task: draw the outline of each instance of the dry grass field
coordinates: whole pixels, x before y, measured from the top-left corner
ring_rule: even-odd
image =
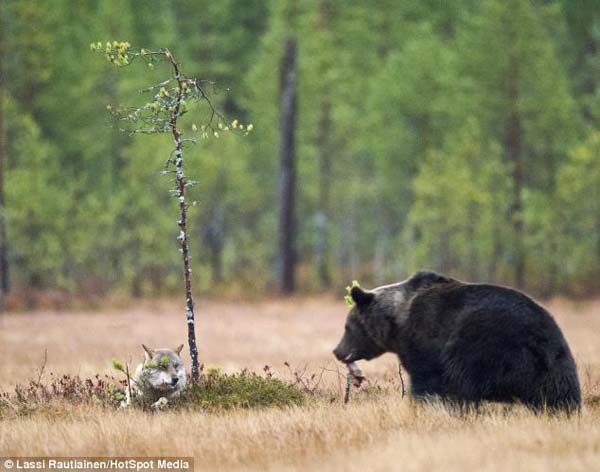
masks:
[[[569,418],[536,416],[518,407],[509,409],[494,405],[476,415],[456,416],[436,404],[414,405],[397,391],[396,361],[391,355],[360,365],[372,382],[385,387],[383,394],[354,393],[349,406],[341,406],[341,381],[331,352],[342,332],[346,308],[343,300],[328,298],[299,299],[287,301],[275,300],[248,304],[207,302],[198,305],[198,334],[202,362],[233,372],[246,367],[260,372],[268,364],[279,378],[290,379],[293,371],[318,375],[320,395],[303,406],[286,409],[244,410],[216,413],[169,411],[159,413],[64,405],[36,415],[0,419],[0,456],[70,455],[83,456],[194,456],[196,470],[442,471],[600,471],[600,311],[600,302],[573,303],[559,299],[546,304],[555,315],[576,355],[587,402],[581,417]],[[186,340],[183,310],[176,303],[147,301],[132,308],[89,312],[49,312],[15,313],[0,317],[0,390],[11,391],[15,384],[34,378],[47,349],[46,377],[64,373],[84,375],[114,373],[109,365],[112,358],[140,360],[142,342],[154,346],[174,346]]]

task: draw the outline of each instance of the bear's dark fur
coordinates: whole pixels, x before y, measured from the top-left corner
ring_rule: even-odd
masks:
[[[527,296],[515,290],[494,285],[465,283],[431,272],[419,272],[406,281],[368,291],[355,286],[350,293],[355,303],[347,318],[344,335],[334,353],[339,360],[348,363],[363,359],[369,360],[387,352],[396,353],[411,378],[411,393],[416,398],[434,396],[459,404],[477,404],[484,400],[503,402],[520,402],[535,410],[562,411],[573,412],[581,407],[581,395],[575,362],[563,334],[551,315]]]

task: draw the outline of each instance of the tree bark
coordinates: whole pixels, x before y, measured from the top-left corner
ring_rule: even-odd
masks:
[[[596,221],[596,257],[597,263],[596,267],[599,269],[598,271],[598,275],[600,275],[600,219],[600,215],[598,215]],[[600,280],[596,277],[595,283],[593,287],[595,289],[600,289]]]
[[[329,245],[329,208],[331,177],[331,168],[329,139],[331,127],[330,104],[328,100],[324,99],[321,104],[321,111],[317,141],[317,145],[319,158],[319,183],[318,206],[316,218],[316,243],[315,247],[317,270],[321,287],[326,288],[330,286],[331,280],[328,261]]]
[[[505,147],[507,158],[511,165],[512,181],[511,221],[513,236],[514,266],[514,285],[520,288],[524,286],[525,264],[525,258],[523,238],[524,234],[523,209],[522,195],[524,182],[524,166],[522,152],[522,136],[523,132],[519,109],[519,66],[516,58],[512,57],[509,64],[508,91],[509,111],[505,131]]]
[[[195,329],[194,303],[192,295],[191,270],[188,239],[187,216],[188,205],[185,199],[185,191],[187,181],[184,172],[183,149],[183,142],[181,133],[177,127],[177,121],[180,111],[181,102],[183,98],[183,84],[178,64],[170,53],[166,55],[170,59],[174,72],[174,77],[178,84],[178,92],[176,104],[171,115],[170,124],[175,147],[174,155],[175,171],[175,182],[180,210],[180,219],[178,223],[180,230],[179,239],[181,247],[186,297],[186,315],[188,330],[188,342],[191,359],[191,377],[194,382],[199,380],[200,374]]]
[[[373,271],[374,275],[374,280],[376,285],[383,285],[385,280],[385,249],[386,243],[385,236],[379,236],[375,242],[374,255],[373,259],[374,265]]]
[[[224,277],[223,260],[223,253],[225,242],[226,232],[225,219],[226,211],[225,196],[228,190],[228,181],[227,170],[223,161],[220,164],[216,191],[213,195],[212,212],[211,220],[208,232],[210,243],[208,244],[211,252],[211,257],[212,279],[215,284],[219,284],[223,282]]]
[[[200,230],[205,244],[208,248],[210,252],[210,261],[212,280],[214,284],[220,284],[223,280],[223,252],[225,241],[225,227],[224,216],[225,210],[222,203],[214,199],[211,204],[211,208],[212,214],[209,222],[204,225]],[[217,195],[221,198],[224,198],[224,195]]]
[[[466,234],[467,238],[466,242],[468,250],[467,263],[467,273],[470,280],[479,280],[479,260],[477,248],[478,246],[477,242],[475,225],[477,220],[477,205],[471,201],[466,209],[468,217],[467,218]]]
[[[4,46],[3,29],[0,24],[0,311],[4,310],[5,295],[9,292],[10,288],[8,252],[8,248],[6,230],[6,214],[4,192],[4,175],[6,156],[5,132],[4,123],[4,98],[5,82],[3,65],[4,53]]]
[[[288,38],[285,44],[280,73],[280,133],[279,156],[280,164],[279,187],[278,231],[277,278],[280,294],[291,294],[295,289],[296,243],[296,161],[295,138],[297,115],[297,73],[296,60],[297,52],[296,39]]]
[[[331,276],[329,264],[329,241],[330,207],[331,167],[331,142],[330,138],[332,125],[331,112],[331,103],[330,98],[332,87],[329,77],[332,66],[332,60],[329,54],[323,54],[317,70],[323,81],[319,91],[321,98],[316,143],[319,165],[317,211],[315,217],[316,234],[315,249],[315,260],[320,287],[327,288],[331,285]],[[319,13],[317,26],[321,41],[329,43],[330,39],[331,20],[333,15],[333,8],[329,0],[320,0],[318,5]],[[326,48],[331,48],[333,44],[322,44]]]

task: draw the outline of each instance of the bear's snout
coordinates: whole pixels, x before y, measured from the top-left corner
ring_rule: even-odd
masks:
[[[339,348],[340,347],[336,348],[332,351],[337,360],[341,361],[342,359],[342,358],[339,352]]]
[[[337,360],[341,362],[348,363],[352,361],[351,356],[352,358],[352,354],[347,352],[344,348],[340,345],[334,349],[333,353]]]

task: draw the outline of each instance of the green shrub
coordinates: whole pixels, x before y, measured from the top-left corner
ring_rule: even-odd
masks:
[[[196,406],[209,410],[226,410],[236,408],[253,408],[282,407],[300,405],[304,403],[305,397],[298,387],[284,382],[269,375],[263,376],[245,371],[235,374],[224,374],[215,369],[208,369],[197,384],[193,384],[182,398],[180,402],[192,406]]]
[[[191,384],[179,399],[171,402],[169,408],[186,408],[213,411],[227,410],[237,408],[253,408],[284,407],[304,404],[305,396],[299,387],[275,378],[269,373],[263,376],[245,371],[235,374],[223,374],[217,369],[207,369],[197,384]],[[126,381],[109,376],[88,378],[83,379],[78,376],[65,375],[56,377],[52,375],[49,382],[31,381],[25,385],[17,385],[13,392],[0,392],[0,418],[19,416],[29,416],[37,414],[50,414],[66,406],[93,405],[105,408],[119,408],[125,397]],[[130,407],[134,408],[140,406],[133,403]],[[142,404],[141,408],[149,408]]]

